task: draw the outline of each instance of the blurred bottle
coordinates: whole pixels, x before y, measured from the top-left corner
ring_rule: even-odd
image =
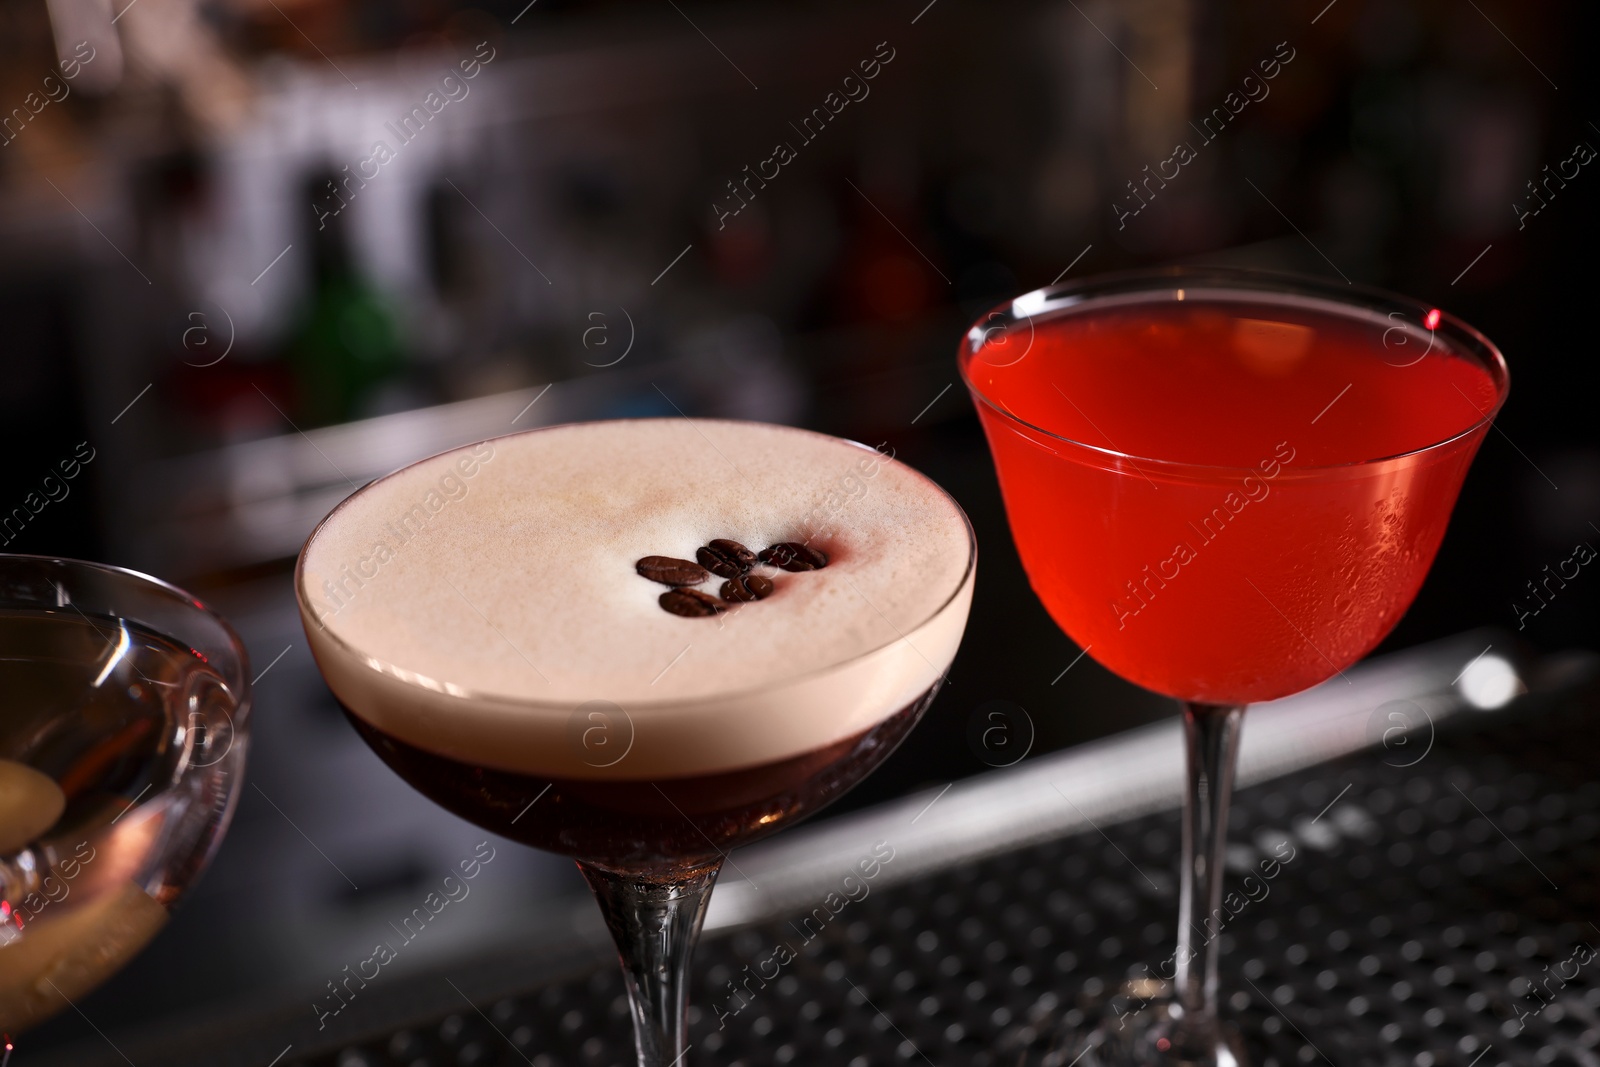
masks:
[[[286,340],[285,350],[296,385],[299,412],[313,426],[344,421],[362,413],[363,404],[380,386],[400,378],[407,364],[394,313],[382,296],[362,278],[352,258],[344,231],[347,222],[337,216],[344,210],[332,175],[322,173],[307,183],[308,200],[322,209],[312,212],[307,244],[311,250],[311,295]]]

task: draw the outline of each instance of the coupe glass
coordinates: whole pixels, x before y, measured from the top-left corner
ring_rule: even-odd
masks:
[[[969,330],[958,359],[991,448],[1012,531],[1032,587],[1063,630],[1093,658],[1128,680],[1181,701],[1187,762],[1176,954],[1122,990],[1141,1009],[1054,1045],[1061,1064],[1243,1064],[1236,1031],[1219,1022],[1216,1006],[1228,806],[1245,704],[1285,696],[1335,676],[1375,646],[1406,611],[1434,558],[1469,465],[1506,393],[1509,378],[1500,352],[1477,331],[1418,301],[1361,288],[1254,272],[1171,269],[1088,280],[1029,293],[992,312]],[[1347,381],[1398,426],[1415,426],[1420,442],[1395,454],[1354,452],[1363,430],[1336,407]],[[1261,462],[1216,467],[1182,460],[1208,452],[1158,414],[1157,394],[1179,405],[1192,432],[1243,451],[1259,430]],[[1223,345],[1248,368],[1254,405],[1226,404],[1216,375],[1200,355],[1203,345]],[[1093,339],[1115,329],[1135,345],[1101,361]],[[1164,451],[1121,450],[1106,435],[1114,430],[1118,441],[1165,440]],[[1434,437],[1424,425],[1436,416],[1460,425]],[[1312,347],[1318,337],[1338,338],[1337,349]],[[1420,369],[1427,360],[1465,361]]]
[[[88,562],[34,556],[0,555],[0,784],[0,1029],[13,1035],[73,1004],[127,962],[162,928],[173,906],[199,875],[221,841],[238,795],[246,749],[249,691],[246,649],[225,621],[187,593],[137,572]]]
[[[938,609],[891,643],[821,669],[749,691],[719,693],[701,700],[632,701],[626,708],[602,699],[558,706],[529,693],[521,700],[449,687],[460,705],[511,718],[539,718],[558,723],[593,777],[557,778],[498,768],[406,742],[353,712],[347,693],[379,686],[392,709],[415,707],[411,671],[377,661],[321,625],[306,588],[306,549],[301,555],[295,583],[303,620],[318,665],[352,724],[380,758],[417,790],[459,816],[501,836],[575,859],[597,899],[620,956],[632,1012],[639,1067],[674,1067],[686,1061],[687,969],[716,878],[730,851],[769,835],[821,809],[863,779],[892,753],[930,705],[956,652],[972,596],[977,551],[966,515],[950,501],[966,532],[966,561],[957,581],[941,593]],[[782,722],[753,709],[769,707],[776,696],[785,707],[861,706],[859,731],[796,756],[725,772],[685,774],[672,770],[685,759],[682,741],[665,743],[657,725],[665,715],[684,727],[700,749],[727,751],[740,743],[736,734],[805,731],[804,720]],[[318,530],[339,516],[337,507]],[[908,692],[905,679],[920,678]]]

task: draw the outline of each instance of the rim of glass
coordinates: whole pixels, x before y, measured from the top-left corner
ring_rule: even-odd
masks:
[[[775,683],[783,686],[798,684],[848,667],[906,639],[943,613],[970,583],[977,561],[977,537],[968,515],[951,494],[929,476],[892,456],[888,456],[861,442],[786,424],[730,419],[706,418],[691,421],[765,427],[824,438],[857,448],[898,464],[947,500],[962,523],[967,539],[967,562],[953,589],[932,611],[892,639],[843,659]],[[446,449],[411,462],[366,483],[337,504],[311,531],[296,560],[293,585],[297,604],[315,619],[321,619],[307,606],[302,583],[307,551],[325,526],[359,494],[422,463],[482,444],[572,427],[672,420],[676,417],[660,416],[559,423],[491,437]],[[765,683],[705,696],[629,702],[631,707],[685,707],[739,699],[772,690],[774,683]],[[570,710],[566,703],[487,693],[457,687],[461,692],[440,694],[454,699],[512,706]],[[375,662],[394,667],[398,666],[364,653],[324,624],[320,629],[331,643],[372,670]],[[398,684],[410,684],[390,674]]]
[[[1365,317],[1352,311],[1384,315],[1394,312],[1413,317],[1397,325],[1422,330],[1421,322],[1438,311],[1438,324],[1430,333],[1443,336],[1448,350],[1485,368],[1497,386],[1495,403],[1468,427],[1444,439],[1398,453],[1334,464],[1320,464],[1283,469],[1295,477],[1367,467],[1430,453],[1472,435],[1493,422],[1510,393],[1510,372],[1498,347],[1477,329],[1452,315],[1418,300],[1374,287],[1336,283],[1314,276],[1256,269],[1174,266],[1162,268],[1113,272],[1037,289],[1002,303],[975,322],[964,335],[958,354],[958,371],[971,396],[1008,423],[1106,459],[1179,473],[1239,475],[1256,473],[1256,467],[1196,463],[1136,455],[1075,440],[1026,421],[990,399],[973,381],[969,371],[998,315],[1006,326],[1025,321],[1039,322],[1105,307],[1180,300],[1189,291],[1271,300],[1324,311],[1357,321]]]
[[[183,603],[187,609],[207,617],[219,627],[233,654],[237,677],[229,680],[229,684],[240,697],[241,706],[248,698],[248,650],[239,635],[225,617],[189,592],[163,579],[131,568],[62,556],[20,553],[0,553],[0,569],[12,561],[57,565],[69,570],[84,570],[108,575],[119,581],[128,581],[160,591]],[[135,622],[168,638],[178,640],[192,651],[197,651],[186,637],[172,633],[155,623],[132,616],[110,615],[97,608],[90,612],[104,618],[117,618]],[[12,604],[7,597],[0,595],[0,610],[28,612],[48,612],[55,610],[45,605]]]

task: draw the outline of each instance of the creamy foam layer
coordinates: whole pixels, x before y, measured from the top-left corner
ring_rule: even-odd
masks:
[[[870,448],[815,433],[765,424],[674,418],[574,424],[508,436],[432,457],[369,485],[339,505],[303,549],[295,587],[314,654],[340,702],[378,728],[433,752],[506,770],[574,778],[640,778],[715,773],[795,756],[865,730],[930,688],[952,661],[965,622],[973,578],[971,532],[959,508],[925,476]],[[683,618],[662,610],[657,599],[666,588],[636,574],[635,561],[652,554],[694,559],[697,547],[723,536],[757,551],[780,541],[803,541],[828,554],[828,567],[800,574],[759,566],[777,587],[771,596],[712,618]],[[716,596],[722,580],[714,577],[697,587]]]

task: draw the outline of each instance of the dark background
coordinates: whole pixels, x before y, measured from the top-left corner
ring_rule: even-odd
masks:
[[[259,672],[250,781],[224,851],[171,928],[124,975],[28,1040],[41,1046],[225,1003],[310,1000],[388,914],[402,912],[482,835],[413,795],[360,746],[314,672],[293,612],[289,567],[310,525],[355,484],[457,442],[566,419],[682,412],[791,422],[892,448],[951,490],[971,515],[982,549],[982,582],[950,685],[906,748],[845,803],[854,806],[984,770],[966,726],[988,700],[1025,707],[1045,752],[1169,714],[1169,706],[1082,660],[1030,594],[1009,540],[987,452],[953,364],[964,328],[997,301],[1057,279],[1162,262],[1213,262],[1321,273],[1409,293],[1460,316],[1500,343],[1513,370],[1513,396],[1478,459],[1428,584],[1385,647],[1399,648],[1489,622],[1516,630],[1529,583],[1600,534],[1591,339],[1600,173],[1593,164],[1532,202],[1526,186],[1599,136],[1592,5],[1479,0],[1191,3],[1184,0],[836,3],[565,2],[509,3],[112,0],[113,23],[94,3],[0,4],[0,300],[0,550],[75,556],[133,566],[194,589],[238,622]],[[583,890],[565,862],[504,848],[492,900],[414,966],[539,934],[518,916]],[[1143,211],[1117,222],[1128,182],[1161,159],[1283,42],[1295,58]],[[353,196],[328,192],[431,88],[474,53],[494,58]],[[1600,581],[1583,571],[1518,633],[1535,648],[1596,647]],[[792,127],[883,47],[894,57],[812,142]],[[781,141],[798,153],[735,217],[727,184]],[[95,48],[62,101],[27,104],[79,40]],[[43,479],[84,444],[94,452],[65,497],[35,509]]]

